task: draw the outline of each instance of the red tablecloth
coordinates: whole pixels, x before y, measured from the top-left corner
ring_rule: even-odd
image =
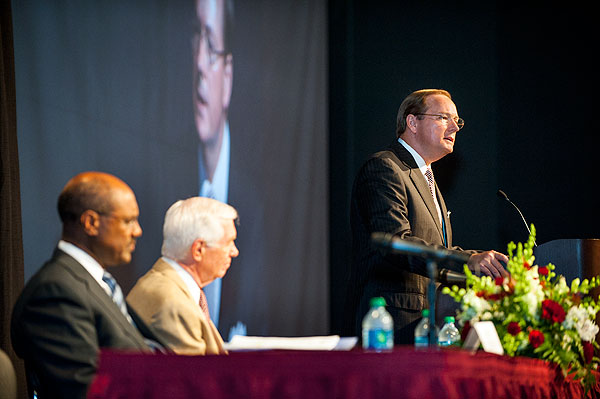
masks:
[[[482,352],[473,355],[460,350],[416,351],[409,347],[396,347],[392,353],[369,353],[358,350],[346,352],[298,351],[270,351],[233,353],[222,356],[191,356],[130,354],[105,351],[101,353],[98,372],[89,392],[89,398],[143,398],[147,399],[206,398],[306,398],[310,399],[355,398],[365,399],[374,398],[455,399],[471,398],[581,398],[584,392],[579,384],[564,380],[560,370],[536,359],[503,357]],[[589,397],[600,398],[600,384]]]

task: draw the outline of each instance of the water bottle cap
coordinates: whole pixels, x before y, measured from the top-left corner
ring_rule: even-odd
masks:
[[[455,322],[455,318],[452,316],[446,316],[444,319],[445,323],[453,323]]]
[[[381,297],[375,297],[370,300],[370,306],[373,307],[377,307],[384,306],[385,308],[386,304],[385,299]]]
[[[422,312],[422,316],[424,317],[428,317],[429,315],[429,309],[423,309]]]

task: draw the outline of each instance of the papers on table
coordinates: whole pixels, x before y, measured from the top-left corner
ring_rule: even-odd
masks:
[[[225,343],[225,349],[230,351],[243,350],[350,350],[355,346],[358,339],[357,337],[346,337],[342,338],[337,335],[325,336],[297,337],[272,337],[246,336],[236,335],[227,343]]]

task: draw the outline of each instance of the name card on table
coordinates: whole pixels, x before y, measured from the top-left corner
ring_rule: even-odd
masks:
[[[473,352],[477,351],[480,344],[486,352],[502,355],[504,354],[503,348],[493,322],[489,321],[481,321],[473,324],[464,342],[463,348]]]

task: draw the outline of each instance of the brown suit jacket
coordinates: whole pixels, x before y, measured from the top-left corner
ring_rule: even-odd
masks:
[[[218,331],[210,319],[206,318],[199,305],[194,300],[184,282],[173,267],[161,258],[153,266],[145,275],[140,278],[127,296],[127,302],[147,324],[151,325],[158,336],[177,354],[192,355],[219,354],[226,352],[223,346],[223,340]]]
[[[347,303],[345,317],[346,334],[359,335],[362,318],[368,311],[370,297],[381,296],[385,298],[388,310],[394,318],[395,342],[399,344],[410,344],[413,340],[413,331],[421,316],[422,309],[430,307],[427,300],[428,276],[425,260],[418,257],[392,254],[384,254],[371,244],[371,233],[376,232],[391,233],[403,239],[414,241],[421,244],[444,247],[444,234],[446,238],[446,245],[450,250],[464,252],[461,248],[452,246],[452,230],[445,202],[440,192],[436,189],[445,227],[440,223],[435,205],[426,181],[411,154],[396,140],[388,148],[371,156],[359,170],[354,182],[351,201],[352,261],[349,278]],[[463,264],[443,264],[444,268],[462,272]]]

